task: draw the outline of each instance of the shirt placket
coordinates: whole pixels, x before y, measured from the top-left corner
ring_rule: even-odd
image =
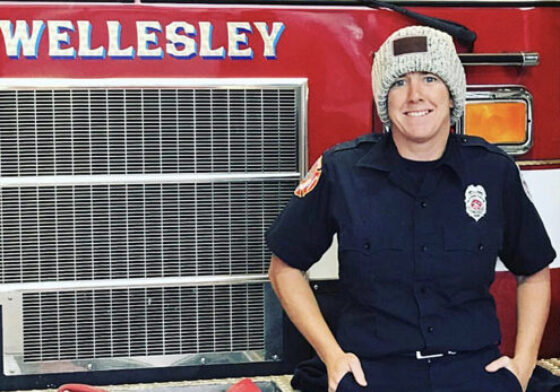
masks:
[[[433,262],[437,256],[437,247],[439,242],[436,237],[438,232],[434,227],[434,223],[437,219],[437,214],[442,213],[442,208],[432,203],[430,196],[435,192],[441,177],[441,170],[437,168],[426,173],[424,180],[419,190],[414,196],[413,231],[413,242],[414,246],[413,257],[413,289],[419,312],[419,323],[426,347],[429,350],[437,345],[438,337],[444,331],[440,331],[437,315],[438,306],[434,282],[434,267],[438,264]]]

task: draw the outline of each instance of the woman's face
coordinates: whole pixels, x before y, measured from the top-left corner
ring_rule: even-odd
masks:
[[[408,144],[427,143],[443,138],[447,139],[450,127],[450,110],[453,106],[447,86],[439,77],[431,73],[419,72],[412,72],[404,75],[393,84],[388,93],[388,108],[389,116],[392,122],[392,131],[395,137],[400,141]]]

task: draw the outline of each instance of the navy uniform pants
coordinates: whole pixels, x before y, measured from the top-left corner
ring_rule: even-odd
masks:
[[[361,387],[355,381],[352,374],[348,373],[341,379],[336,392],[522,392],[522,388],[515,375],[506,369],[501,369],[494,373],[485,372],[485,366],[502,355],[497,348],[493,347],[474,352],[464,352],[432,359],[416,359],[414,355],[406,356],[396,356],[374,360],[360,359],[368,383],[368,387]],[[326,392],[326,378],[324,366],[318,360],[309,361],[309,365],[296,371],[292,384],[296,389],[302,392]],[[319,363],[322,369],[316,367]]]
[[[495,373],[486,372],[484,367],[493,360],[501,356],[497,347],[484,350],[453,355],[430,359],[417,359],[412,356],[399,356],[378,360],[362,360],[362,365],[369,385],[365,388],[358,385],[351,374],[346,374],[338,385],[337,392],[475,392],[522,392],[522,388],[515,375],[505,368],[499,370]]]

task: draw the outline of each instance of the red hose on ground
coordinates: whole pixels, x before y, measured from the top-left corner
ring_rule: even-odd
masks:
[[[101,388],[83,384],[65,384],[59,387],[58,392],[110,392],[106,390]],[[251,380],[247,378],[245,378],[236,383],[229,388],[226,392],[261,392],[260,388]]]
[[[227,392],[261,392],[261,389],[251,380],[247,378],[245,378],[234,384],[229,388],[228,388]]]
[[[106,390],[101,388],[83,384],[65,384],[61,386],[60,386],[58,390],[58,392],[110,392]]]

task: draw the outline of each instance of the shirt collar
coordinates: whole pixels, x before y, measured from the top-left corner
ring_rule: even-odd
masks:
[[[400,163],[398,152],[393,142],[391,133],[385,133],[379,141],[379,142],[372,146],[368,152],[361,158],[357,161],[356,165],[360,167],[365,167],[387,172],[391,172],[399,167]],[[445,150],[439,166],[447,166],[463,183],[466,181],[465,168],[461,155],[460,142],[456,135],[450,133]]]
[[[381,171],[390,172],[398,165],[398,154],[390,133],[384,133],[378,142],[374,144],[364,156],[357,161],[357,166],[362,167],[376,169]]]
[[[450,168],[453,173],[460,179],[464,186],[467,180],[466,175],[464,161],[462,157],[462,152],[460,146],[460,141],[457,135],[451,133],[449,136],[444,154],[442,158],[441,164]]]

